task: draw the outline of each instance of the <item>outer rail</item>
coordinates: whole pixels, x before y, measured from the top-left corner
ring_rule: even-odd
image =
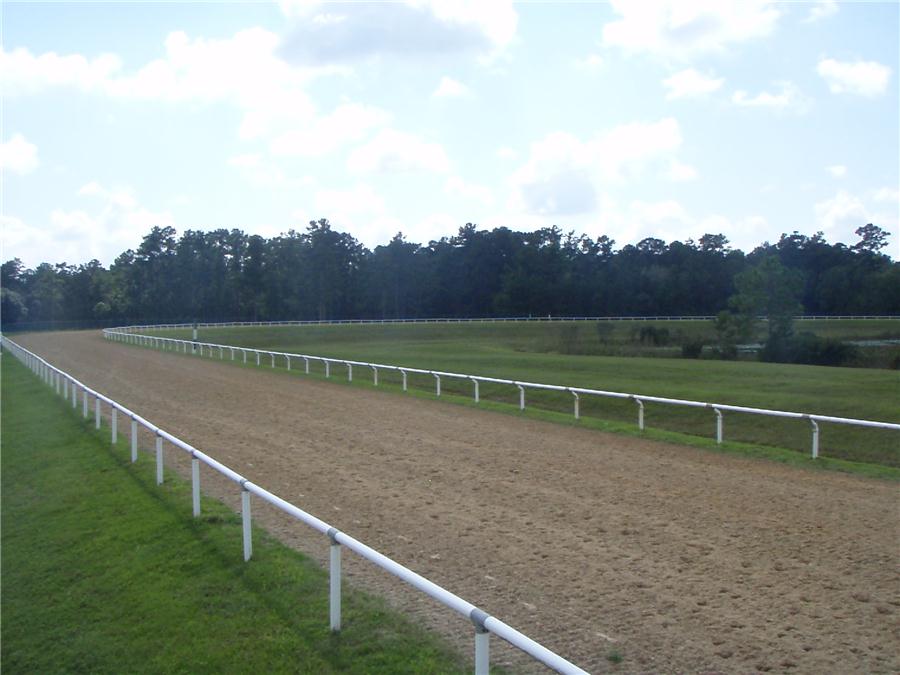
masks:
[[[192,493],[194,518],[200,515],[199,487],[201,462],[240,486],[242,502],[242,530],[244,561],[252,558],[252,538],[250,496],[252,494],[330,538],[330,628],[337,633],[341,624],[340,582],[341,578],[340,549],[344,546],[473,622],[475,631],[475,675],[489,675],[489,634],[494,634],[559,673],[585,675],[584,670],[474,605],[345,533],[261,487],[222,463],[168,432],[119,403],[89,387],[65,372],[4,336],[0,336],[0,343],[57,392],[68,400],[71,394],[72,407],[77,409],[77,398],[81,391],[83,417],[88,418],[88,397],[94,398],[95,427],[100,428],[102,402],[110,407],[110,418],[113,444],[118,442],[117,428],[118,412],[131,420],[131,440],[132,462],[137,460],[137,427],[142,426],[156,436],[157,484],[163,483],[163,440],[192,456]]]
[[[310,360],[324,363],[327,378],[331,374],[330,365],[345,365],[352,380],[352,366],[373,369],[374,383],[378,385],[378,370],[401,372],[403,379],[403,390],[407,390],[407,375],[411,373],[429,375],[435,377],[435,392],[438,397],[441,393],[441,378],[464,380],[473,382],[475,403],[480,401],[479,383],[492,383],[513,386],[519,390],[519,408],[524,410],[526,406],[525,389],[567,392],[572,393],[575,419],[580,419],[580,395],[633,400],[637,406],[639,429],[645,429],[644,404],[651,403],[709,409],[715,414],[715,437],[718,444],[724,441],[724,412],[730,412],[809,421],[812,433],[811,458],[819,457],[819,430],[818,423],[822,422],[900,431],[900,424],[895,423],[799,412],[750,407],[719,403],[669,398],[649,395],[505,379],[478,375],[458,373],[303,354],[265,350],[155,336],[133,332],[134,329],[147,327],[104,329],[104,336],[109,339],[155,348],[181,350],[185,352],[199,350],[201,357],[205,348],[211,358],[217,349],[221,359],[225,350],[242,351],[246,363],[246,354],[255,354],[258,366],[262,355],[268,355],[274,368],[276,357],[283,358],[289,366],[291,359],[303,359],[308,367]],[[171,326],[152,327],[157,329]]]

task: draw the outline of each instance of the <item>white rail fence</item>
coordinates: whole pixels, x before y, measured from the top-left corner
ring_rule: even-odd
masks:
[[[333,633],[341,630],[341,550],[345,547],[470,620],[474,627],[475,675],[487,675],[489,671],[489,634],[494,634],[548,667],[560,673],[585,674],[582,669],[469,602],[441,587],[354,538],[270,492],[208,455],[176,437],[117,402],[90,388],[70,375],[4,336],[0,336],[0,344],[21,361],[76,409],[81,398],[83,418],[89,419],[89,399],[93,399],[94,428],[101,429],[101,405],[109,406],[111,443],[118,443],[118,418],[120,413],[130,424],[130,450],[132,463],[138,460],[138,426],[143,427],[155,435],[156,483],[162,485],[164,478],[164,440],[191,456],[192,505],[194,518],[201,514],[200,489],[200,463],[204,464],[240,486],[243,548],[244,561],[252,558],[251,494],[257,496],[290,516],[327,536],[330,541],[329,572],[329,623]]]
[[[572,396],[574,417],[580,420],[580,401],[582,396],[592,396],[630,400],[636,404],[638,428],[643,431],[645,427],[644,403],[653,403],[711,410],[715,417],[715,440],[720,446],[724,440],[724,412],[730,412],[809,421],[811,431],[811,458],[819,458],[820,433],[819,423],[823,422],[900,431],[900,424],[886,422],[723,404],[602,390],[513,380],[483,376],[317,356],[179,339],[136,333],[133,329],[162,328],[145,326],[104,329],[103,333],[107,339],[164,350],[203,355],[205,348],[209,357],[217,355],[224,361],[226,349],[230,354],[230,360],[234,361],[236,354],[241,354],[243,363],[247,363],[248,354],[254,356],[256,366],[261,366],[262,355],[268,355],[272,369],[276,367],[276,357],[283,360],[288,371],[292,369],[292,360],[304,362],[304,372],[309,375],[311,362],[323,363],[326,377],[331,377],[331,365],[344,366],[347,370],[348,381],[353,381],[353,366],[372,370],[374,386],[379,385],[379,371],[400,372],[403,391],[408,391],[408,374],[431,375],[435,381],[435,395],[441,396],[441,377],[472,382],[474,402],[481,402],[479,383],[491,383],[517,387],[519,396],[519,409],[524,411],[526,407],[526,389],[565,392]]]
[[[355,319],[310,320],[260,321],[200,322],[195,325],[202,328],[219,327],[286,326],[385,324],[483,323],[530,322],[612,322],[637,321],[714,321],[716,316],[693,315],[613,316],[590,317],[586,316],[547,316],[532,317],[438,318]],[[887,315],[797,315],[795,320],[900,320],[900,316]],[[191,328],[194,324],[188,323],[173,323],[169,324],[137,325],[122,327],[115,330],[131,331],[151,329],[159,330]],[[764,315],[758,319],[767,320]]]

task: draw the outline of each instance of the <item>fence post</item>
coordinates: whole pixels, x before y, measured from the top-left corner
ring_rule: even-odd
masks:
[[[327,533],[331,542],[330,547],[329,588],[330,623],[330,630],[337,633],[341,628],[341,545],[336,541],[337,529],[332,527]]]
[[[720,409],[714,408],[716,416],[716,440],[718,445],[721,445],[723,441],[723,414]]]
[[[305,374],[309,374],[310,370],[309,369],[309,360],[307,357],[303,357],[305,365]]]
[[[270,351],[271,364],[271,368],[275,369],[275,360],[274,353],[271,353]]]
[[[243,363],[246,364],[247,362],[247,354],[246,350],[242,350],[243,354]]]
[[[286,365],[287,371],[290,371],[291,369],[291,361],[290,356],[285,355],[286,361]]]
[[[230,347],[231,361],[234,361],[235,357],[235,351],[233,347]]]
[[[574,416],[576,420],[580,420],[580,401],[579,394],[574,391],[570,391],[574,398]]]
[[[63,393],[63,397],[65,401],[68,401],[69,395],[69,387],[68,383],[65,379],[61,377],[62,383]]]
[[[405,393],[408,389],[407,382],[407,373],[406,371],[401,369],[400,371],[402,376],[403,383],[402,385],[402,389]]]
[[[111,405],[111,443],[116,445],[117,441],[117,419],[118,411],[115,406]]]
[[[98,431],[101,426],[101,422],[100,399],[98,395],[95,399],[95,427]]]
[[[353,377],[352,364],[344,362],[348,369],[348,382],[352,382]]]
[[[195,518],[200,516],[200,471],[199,460],[192,454],[192,497],[193,515]]]
[[[811,424],[812,428],[812,458],[817,460],[819,453],[819,428],[817,423],[814,419],[810,419]]]
[[[138,427],[137,422],[132,415],[131,426],[131,460],[134,464],[137,460],[137,444]]]
[[[77,388],[75,383],[73,379],[72,383],[72,405],[73,409],[77,409]]]
[[[475,627],[475,675],[489,675],[490,663],[490,634],[484,624],[489,615],[482,610],[475,608],[470,613],[470,619],[473,623]]]
[[[634,400],[638,406],[638,422],[639,430],[643,431],[645,427],[644,424],[644,405],[642,400],[635,397]]]
[[[373,380],[374,386],[378,387],[378,371],[377,367],[373,366],[371,366],[373,370]]]
[[[436,374],[432,373],[436,380],[436,396],[440,398],[441,392],[441,383],[440,376]]]
[[[249,561],[252,555],[252,539],[250,494],[244,486],[246,480],[241,481],[242,519],[243,543],[243,550],[244,562]]]
[[[474,401],[478,404],[480,400],[479,381],[474,378],[470,378],[473,383],[474,387]]]
[[[224,351],[222,347],[220,345],[219,349],[220,355],[220,360],[223,360],[224,358]]]
[[[88,395],[86,387],[83,387],[82,392],[82,398],[83,418],[86,419],[88,418]]]
[[[260,363],[260,356],[261,356],[259,351],[256,351],[256,364],[258,368],[261,364]]]
[[[523,386],[519,384],[516,384],[519,390],[519,407],[522,412],[525,408],[525,391]]]
[[[326,378],[330,378],[330,364],[328,360],[323,360],[325,367],[325,372]]]
[[[163,481],[164,464],[163,459],[163,440],[157,431],[156,438],[156,479],[157,485],[161,485]]]

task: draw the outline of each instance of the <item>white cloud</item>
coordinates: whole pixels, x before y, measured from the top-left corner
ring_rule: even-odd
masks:
[[[900,192],[897,188],[883,187],[872,192],[872,199],[877,202],[890,202],[895,206],[900,206]]]
[[[645,52],[665,59],[684,60],[699,54],[723,51],[728,46],[767,36],[773,32],[781,13],[774,3],[767,0],[646,0],[639,2],[632,0],[611,0],[612,10],[622,17],[605,25],[602,32],[604,45],[619,47],[630,52]]]
[[[304,63],[340,63],[386,55],[407,56],[411,54],[450,53],[471,50],[482,52],[496,51],[509,44],[515,35],[518,17],[511,0],[480,2],[476,0],[410,0],[388,3],[351,3],[337,4],[301,1],[297,2],[281,2],[282,9],[295,23],[280,52],[289,60]]]
[[[348,190],[328,189],[318,191],[314,196],[315,214],[305,214],[298,211],[294,215],[305,222],[313,218],[326,217],[338,229],[349,232],[365,245],[371,248],[389,241],[402,227],[402,223],[390,213],[383,199],[369,184],[358,183]]]
[[[9,141],[0,142],[0,170],[20,174],[26,174],[35,170],[39,164],[36,146],[29,142],[20,134],[14,134]]]
[[[677,159],[673,159],[669,164],[669,168],[666,175],[671,180],[675,182],[685,182],[693,180],[697,178],[697,172],[695,168],[687,164],[681,163]]]
[[[449,195],[462,198],[467,200],[476,201],[488,206],[493,205],[494,201],[493,193],[491,189],[485,186],[465,182],[463,179],[457,176],[452,176],[445,181],[444,190]]]
[[[450,164],[441,144],[426,141],[415,135],[389,129],[384,129],[369,142],[353,151],[347,161],[347,166],[350,171],[356,173],[390,173],[410,171],[428,171],[442,173],[449,170]]]
[[[717,78],[700,73],[692,68],[688,68],[672,75],[662,82],[668,91],[666,96],[668,100],[690,97],[704,96],[720,89],[726,81],[722,78]]]
[[[835,15],[838,11],[838,4],[836,0],[822,0],[813,4],[804,22],[809,23],[815,22]]]
[[[859,197],[845,190],[839,190],[834,196],[816,203],[814,207],[817,228],[821,230],[829,241],[852,242],[856,240],[855,230],[870,222],[896,233],[900,214],[900,204],[897,200],[897,192],[892,193],[877,191],[871,195],[872,200],[886,205],[889,210],[873,210]]]
[[[505,159],[515,159],[518,157],[518,153],[514,149],[507,146],[499,147],[496,153],[498,158]]]
[[[732,102],[736,105],[742,107],[749,107],[766,108],[781,111],[791,110],[800,113],[804,112],[808,109],[809,101],[792,82],[783,81],[775,83],[780,89],[776,92],[761,91],[756,96],[750,96],[745,90],[737,90],[732,97]]]
[[[558,131],[531,145],[529,160],[510,177],[515,192],[511,208],[529,213],[551,215],[570,215],[594,211],[598,202],[598,185],[625,181],[640,174],[650,165],[659,165],[663,172],[672,171],[671,161],[682,142],[680,127],[674,119],[666,118],[654,123],[636,122],[619,126],[585,141],[565,132]],[[679,165],[674,174],[686,179],[689,169],[683,165]]]
[[[388,123],[392,117],[389,113],[377,107],[357,104],[344,104],[339,106],[329,115],[320,117],[299,128],[292,129],[276,137],[270,144],[270,150],[273,155],[285,155],[315,157],[324,155],[348,143],[361,140],[373,129]]]
[[[816,71],[827,83],[832,93],[849,93],[869,97],[877,96],[885,93],[892,72],[890,67],[873,61],[842,62],[832,59],[821,59],[817,65]]]
[[[154,212],[140,205],[133,192],[126,188],[109,189],[93,181],[83,186],[78,192],[79,196],[91,199],[98,208],[65,210],[60,208],[53,209],[47,220],[38,224],[29,224],[16,217],[4,216],[2,220],[2,243],[5,256],[21,258],[26,265],[32,267],[42,262],[64,262],[78,264],[95,258],[107,266],[124,250],[136,247],[152,226],[172,226],[175,218],[168,212]]]
[[[458,81],[448,77],[443,76],[437,88],[431,95],[436,98],[448,98],[463,97],[470,94],[470,89]]]
[[[832,165],[825,168],[829,174],[836,178],[841,178],[847,175],[847,167],[843,165]]]
[[[576,67],[583,68],[583,69],[592,70],[600,68],[604,65],[605,61],[600,54],[592,53],[582,58],[576,59],[575,63]]]

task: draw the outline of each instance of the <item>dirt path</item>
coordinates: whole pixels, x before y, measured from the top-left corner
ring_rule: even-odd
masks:
[[[832,473],[810,471],[655,442],[554,425],[418,399],[358,389],[107,342],[94,332],[33,335],[20,338],[25,346],[280,495],[469,600],[592,672],[900,672],[900,580],[898,560],[900,493],[895,485]],[[469,655],[473,631],[466,621],[349,554],[344,557],[353,583],[380,593],[452,639]],[[258,504],[253,515],[277,535],[323,561],[328,542]],[[535,668],[493,639],[494,663],[510,663],[515,670]],[[204,472],[205,488],[237,504],[234,487],[213,482]],[[614,652],[623,657],[618,666],[608,659]]]

